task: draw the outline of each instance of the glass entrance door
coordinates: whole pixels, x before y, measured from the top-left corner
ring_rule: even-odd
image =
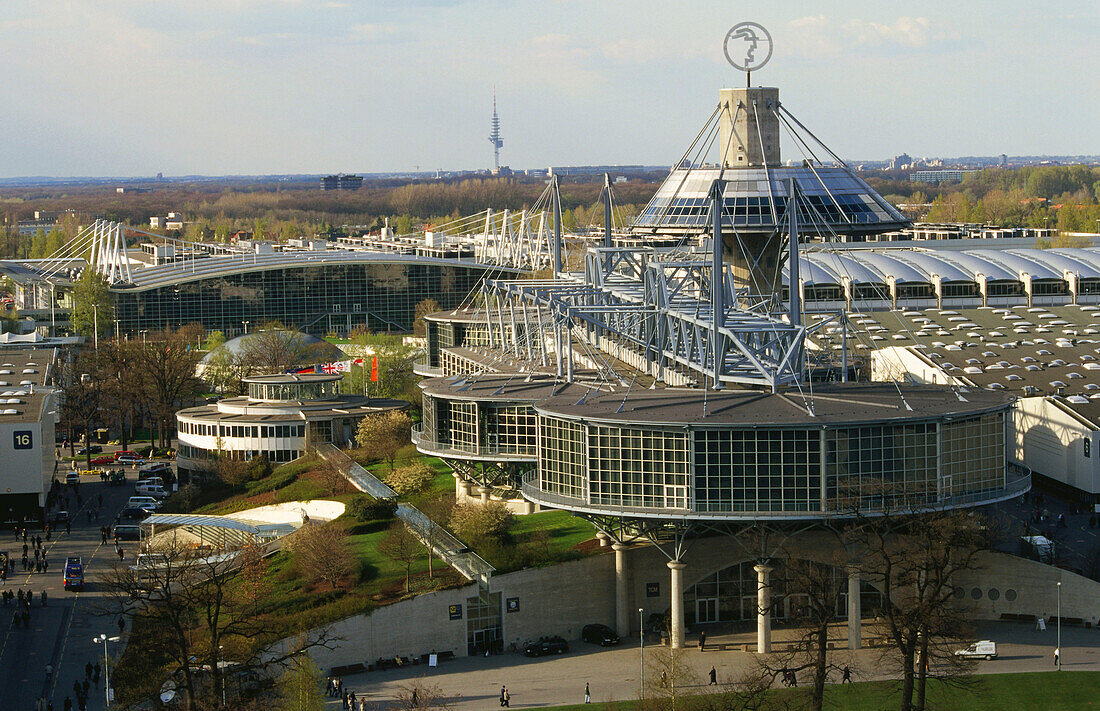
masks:
[[[718,622],[718,602],[717,598],[696,598],[696,624],[702,624]]]

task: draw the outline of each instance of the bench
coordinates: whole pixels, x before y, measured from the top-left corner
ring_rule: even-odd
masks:
[[[1003,621],[1028,622],[1035,622],[1037,617],[1033,614],[1019,613],[1002,613],[999,618]]]
[[[367,670],[366,666],[360,662],[352,664],[332,667],[328,673],[332,676],[340,676],[354,674],[363,672]]]

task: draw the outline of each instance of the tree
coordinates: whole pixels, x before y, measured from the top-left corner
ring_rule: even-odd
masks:
[[[69,359],[62,367],[60,382],[62,393],[62,403],[61,414],[69,433],[70,453],[75,457],[75,441],[78,428],[83,430],[85,441],[85,453],[86,467],[91,468],[91,453],[88,447],[92,441],[91,434],[100,411],[102,391],[101,382],[95,369],[94,353],[88,351],[82,351]]]
[[[379,542],[378,549],[384,556],[402,565],[405,572],[405,593],[410,592],[411,576],[411,568],[419,558],[423,549],[421,542],[401,521],[395,520],[390,526],[384,538]]]
[[[954,581],[957,574],[977,568],[979,553],[989,547],[990,532],[982,518],[974,513],[960,510],[942,511],[934,510],[918,514],[886,514],[877,518],[861,520],[849,533],[852,548],[859,551],[859,568],[863,577],[882,591],[884,599],[880,625],[889,645],[884,658],[893,664],[902,678],[900,711],[922,711],[925,707],[926,680],[930,674],[948,683],[964,683],[973,664],[952,654],[948,643],[968,634],[971,625],[962,602],[955,597]]]
[[[185,406],[201,391],[201,384],[194,374],[201,354],[192,345],[202,326],[188,326],[174,331],[167,330],[153,334],[141,341],[140,346],[135,342],[145,374],[146,396],[157,423],[157,430],[163,447],[170,438],[170,432],[174,430],[175,411]]]
[[[357,561],[349,548],[346,531],[338,525],[332,522],[319,524],[308,524],[299,529],[289,540],[286,547],[293,556],[298,571],[311,583],[328,583],[334,591],[355,569]]]
[[[514,515],[503,502],[491,500],[486,503],[468,501],[456,504],[452,510],[450,526],[457,535],[468,543],[486,540],[501,542],[507,535],[509,527],[514,519]]]
[[[119,564],[101,577],[107,589],[110,612],[129,616],[134,631],[129,644],[142,644],[143,657],[151,663],[122,673],[126,695],[122,703],[144,701],[156,693],[166,677],[178,670],[178,690],[184,711],[219,707],[223,684],[221,662],[231,653],[237,672],[260,671],[284,666],[315,647],[330,647],[334,641],[323,628],[299,637],[299,644],[287,650],[272,645],[296,632],[287,623],[264,614],[268,601],[247,586],[248,577],[241,572],[260,554],[256,551],[230,556],[205,556],[186,542],[169,534],[150,541],[150,550],[158,562],[138,569]],[[201,665],[210,671],[213,684],[200,684],[197,672]]]
[[[441,307],[437,301],[433,298],[429,298],[423,300],[416,305],[414,312],[413,331],[414,335],[421,336],[426,335],[426,327],[424,317],[430,314],[440,311]]]
[[[449,711],[454,708],[451,697],[444,692],[440,686],[425,679],[419,678],[407,683],[401,687],[396,699],[396,707],[404,711],[414,711],[418,710],[433,711]]]
[[[408,465],[392,471],[384,477],[384,482],[398,494],[404,496],[420,492],[434,479],[436,472],[421,458]]]
[[[74,285],[73,294],[72,325],[77,333],[91,339],[96,332],[96,325],[101,336],[110,332],[114,317],[111,296],[107,279],[89,267],[84,269],[80,277]]]
[[[252,333],[244,340],[239,357],[243,365],[238,367],[249,367],[253,373],[268,374],[279,374],[298,367],[327,361],[334,348],[329,343],[313,341],[305,334],[288,330],[278,323],[269,323]]]
[[[318,457],[315,471],[317,471],[320,479],[325,488],[329,490],[330,495],[334,496],[339,492],[346,492],[349,486],[349,482],[347,477],[336,463],[324,458]]]
[[[279,681],[279,704],[277,708],[281,711],[325,711],[326,699],[323,690],[323,679],[321,670],[308,655],[300,655],[292,659]]]
[[[252,361],[243,354],[234,352],[226,348],[216,348],[204,360],[202,370],[202,377],[212,390],[227,395],[241,395],[245,393],[244,378],[254,374],[256,368]]]
[[[647,701],[654,702],[658,707],[676,711],[678,702],[689,693],[688,689],[697,685],[698,680],[687,659],[684,650],[667,646],[649,647],[645,654],[646,681],[645,694]]]
[[[828,638],[829,624],[834,620],[847,580],[838,579],[836,567],[810,560],[790,559],[785,562],[781,584],[785,597],[794,604],[788,605],[790,612],[787,622],[790,628],[800,632],[787,648],[769,658],[761,658],[760,674],[771,679],[781,678],[784,672],[793,674],[810,669],[812,682],[806,691],[809,697],[809,708],[813,711],[822,711],[824,700],[824,692],[830,671],[838,668],[828,663],[829,649]]]
[[[139,359],[140,355],[137,344],[131,341],[112,339],[100,344],[99,348],[92,354],[91,359],[94,375],[102,390],[102,400],[103,410],[110,415],[118,428],[120,444],[123,450],[128,448],[129,436],[128,429],[132,429],[138,402],[143,398],[142,383],[144,373]]]
[[[392,472],[398,451],[410,442],[412,421],[408,414],[401,410],[391,410],[365,417],[360,423],[357,435],[357,443],[371,455],[387,461]]]

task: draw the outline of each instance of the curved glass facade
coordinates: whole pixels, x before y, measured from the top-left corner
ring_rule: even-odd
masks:
[[[717,513],[842,513],[854,510],[897,509],[969,501],[987,494],[993,498],[1006,487],[1004,410],[948,419],[903,421],[855,426],[770,428],[736,427],[687,428],[622,426],[581,422],[540,414],[539,490],[573,500],[579,506]]]
[[[434,397],[425,393],[423,398],[422,421],[418,438],[422,450],[455,455],[512,456],[534,459],[537,451],[537,416],[529,403],[456,400]]]
[[[256,326],[273,320],[312,334],[349,331],[361,325],[375,331],[411,332],[416,304],[433,297],[443,308],[457,308],[491,271],[485,267],[407,262],[337,263],[230,273],[144,290],[113,289],[118,329],[124,333],[173,328],[197,321],[207,329],[232,334],[242,332],[244,320]]]

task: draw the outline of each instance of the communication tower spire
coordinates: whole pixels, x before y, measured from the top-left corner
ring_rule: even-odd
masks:
[[[494,174],[498,174],[500,170],[499,154],[504,142],[501,137],[499,116],[497,112],[495,88],[494,86],[493,97],[493,109],[491,121],[491,129],[488,139],[493,146],[494,152]]]

